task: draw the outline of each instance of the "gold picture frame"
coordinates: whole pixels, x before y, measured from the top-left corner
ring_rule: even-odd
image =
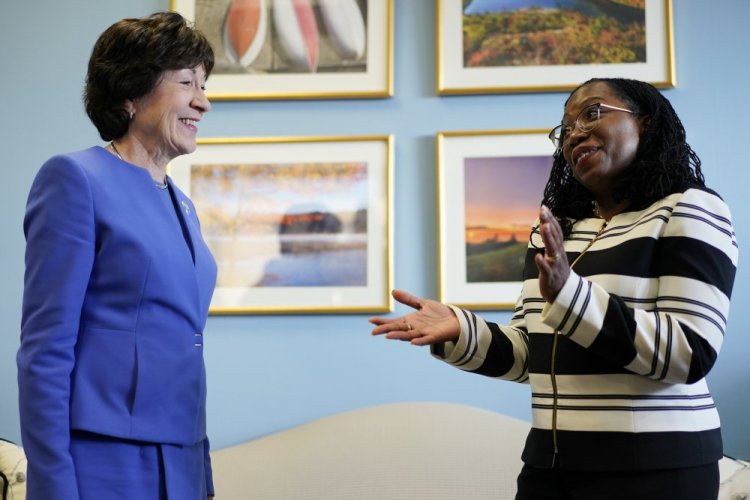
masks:
[[[177,158],[170,163],[169,172],[175,183],[189,195],[196,206],[204,237],[216,258],[219,270],[216,289],[209,310],[213,314],[360,313],[392,312],[392,195],[393,135],[378,136],[210,138],[200,139],[195,153]]]
[[[387,98],[393,96],[393,0],[306,0],[292,6],[292,0],[251,0],[243,2],[232,0],[170,0],[170,9],[178,12],[191,21],[206,36],[215,52],[216,64],[207,84],[207,97],[213,100],[286,100],[319,99]]]
[[[483,0],[435,0],[437,11],[436,43],[437,51],[437,94],[446,95],[569,91],[590,78],[601,77],[622,77],[646,81],[658,87],[672,87],[676,86],[671,0],[632,0],[628,2],[599,1],[588,4],[580,0],[574,3],[563,0],[530,0],[514,3],[524,5],[511,10],[491,11],[497,4]],[[545,8],[531,9],[538,5]]]
[[[548,129],[521,129],[517,130],[497,130],[440,132],[436,136],[438,223],[439,254],[438,259],[439,301],[474,310],[513,309],[521,291],[523,266],[531,227],[536,219],[551,166],[554,148],[547,136]]]

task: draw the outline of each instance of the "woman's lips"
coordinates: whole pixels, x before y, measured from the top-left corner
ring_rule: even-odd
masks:
[[[574,151],[573,156],[573,163],[576,168],[582,167],[582,162],[585,164],[590,157],[599,149],[595,147],[579,147]]]

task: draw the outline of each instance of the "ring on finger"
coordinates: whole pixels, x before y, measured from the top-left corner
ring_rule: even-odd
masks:
[[[406,321],[405,320],[406,329],[407,331],[411,331],[413,328],[413,327],[410,322]]]
[[[545,260],[548,262],[553,263],[558,262],[560,258],[558,254],[546,254],[545,256]]]

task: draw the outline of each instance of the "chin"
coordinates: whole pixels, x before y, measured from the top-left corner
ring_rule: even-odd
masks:
[[[197,149],[197,145],[194,143],[195,144],[188,145],[184,147],[180,148],[179,155],[183,155],[192,153]]]

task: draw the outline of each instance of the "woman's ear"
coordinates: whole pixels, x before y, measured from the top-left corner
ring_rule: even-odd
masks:
[[[131,99],[129,99],[125,101],[123,108],[129,116],[132,121],[136,111],[135,101]]]

